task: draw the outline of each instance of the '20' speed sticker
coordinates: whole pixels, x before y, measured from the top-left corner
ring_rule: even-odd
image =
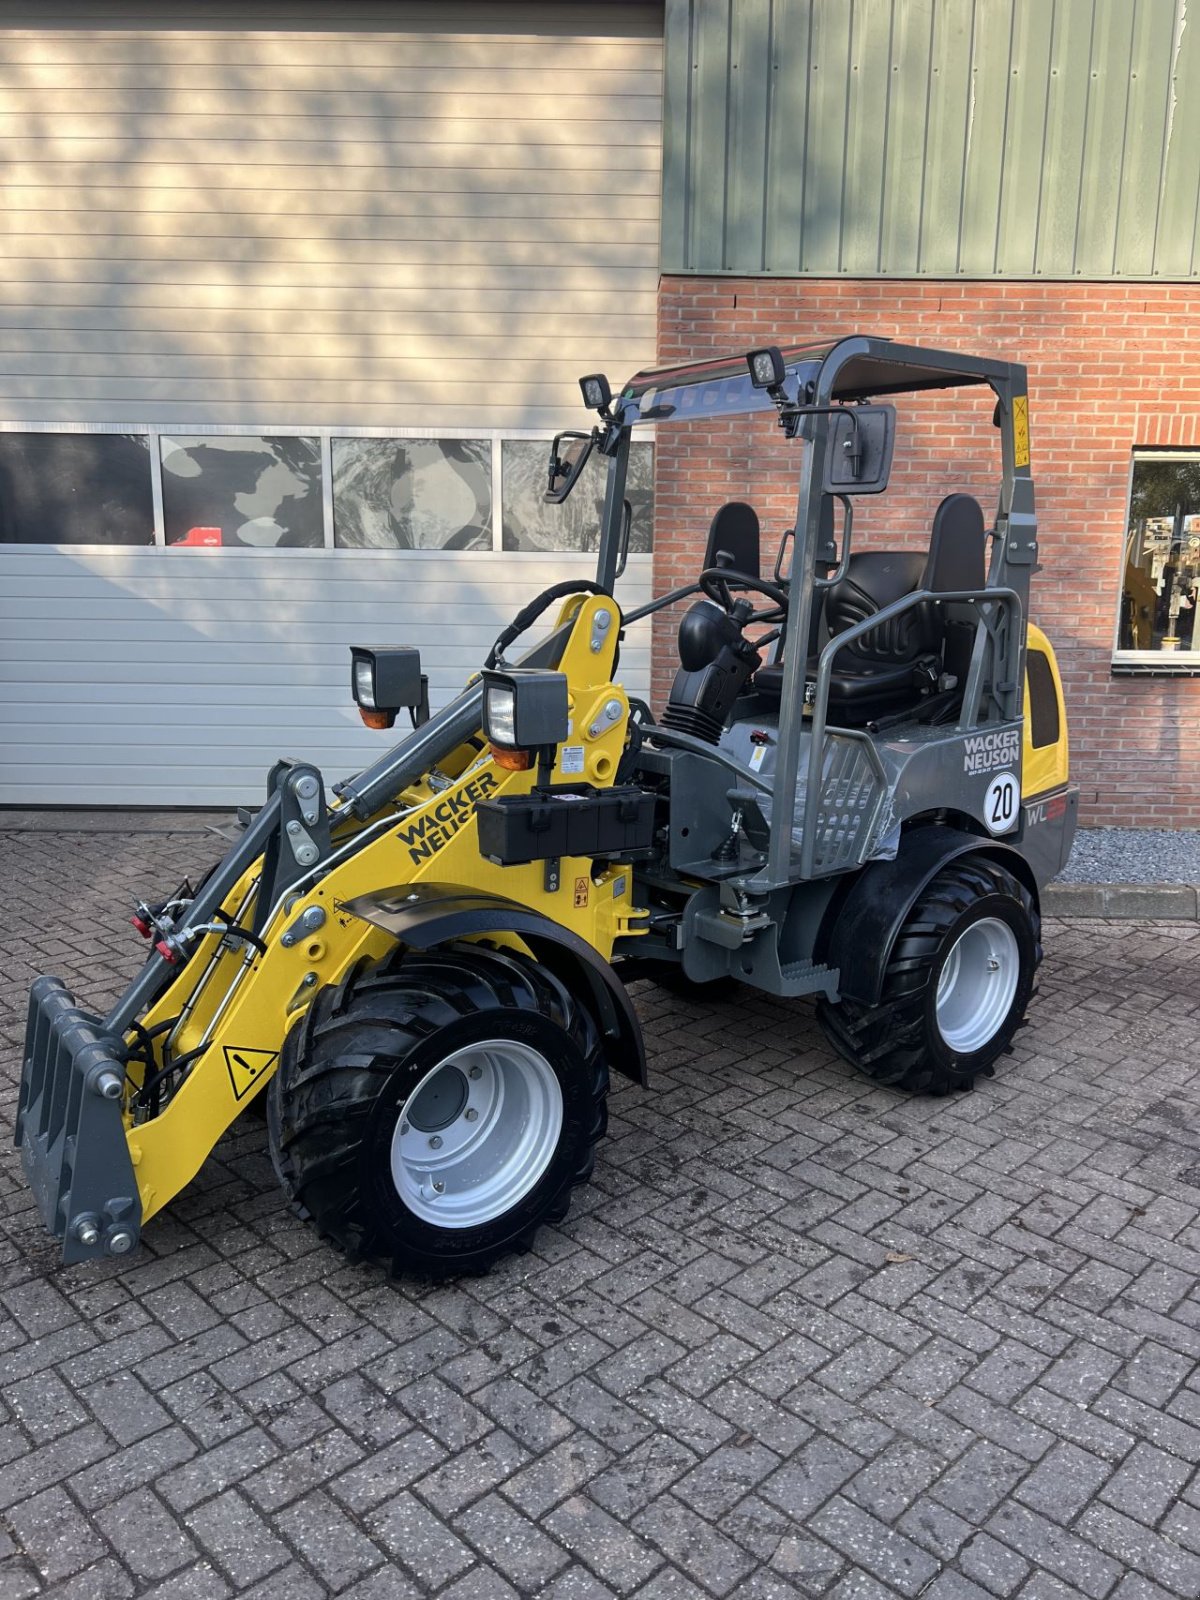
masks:
[[[1012,831],[1018,820],[1020,793],[1018,779],[1010,770],[996,774],[991,780],[985,793],[983,819],[991,835],[999,835]]]

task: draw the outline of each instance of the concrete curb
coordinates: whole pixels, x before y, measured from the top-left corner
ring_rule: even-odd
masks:
[[[1085,918],[1200,921],[1200,889],[1193,885],[1170,883],[1142,884],[1114,883],[1054,883],[1047,886],[1041,897],[1042,911],[1048,916]]]

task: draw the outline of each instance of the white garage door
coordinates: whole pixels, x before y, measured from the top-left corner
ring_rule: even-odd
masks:
[[[575,380],[597,368],[620,380],[654,359],[661,107],[661,11],[654,5],[482,4],[44,8],[14,20],[0,47],[0,132],[6,148],[6,204],[0,223],[0,804],[221,804],[260,798],[266,767],[278,753],[311,755],[334,777],[379,751],[348,703],[348,644],[405,641],[421,646],[435,706],[447,700],[531,593],[564,576],[591,573],[596,485],[584,485],[557,519],[536,496],[548,438],[558,427],[586,425]],[[652,452],[645,446],[633,477],[636,549],[648,548],[652,511]],[[649,595],[649,555],[633,554],[620,596],[631,606]],[[648,638],[630,641],[624,681],[642,693],[649,679]]]

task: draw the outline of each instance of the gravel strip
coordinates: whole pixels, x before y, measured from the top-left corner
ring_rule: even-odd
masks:
[[[1070,860],[1056,881],[1066,883],[1175,883],[1200,885],[1200,830],[1171,830],[1112,828],[1095,828],[1078,830]]]

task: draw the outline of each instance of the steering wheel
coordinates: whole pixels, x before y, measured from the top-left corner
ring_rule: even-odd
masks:
[[[728,613],[733,612],[733,590],[747,590],[762,594],[774,602],[773,606],[754,612],[746,619],[746,623],[767,623],[781,621],[786,618],[790,601],[787,590],[780,585],[765,579],[730,568],[708,568],[700,574],[698,585],[704,594]]]

